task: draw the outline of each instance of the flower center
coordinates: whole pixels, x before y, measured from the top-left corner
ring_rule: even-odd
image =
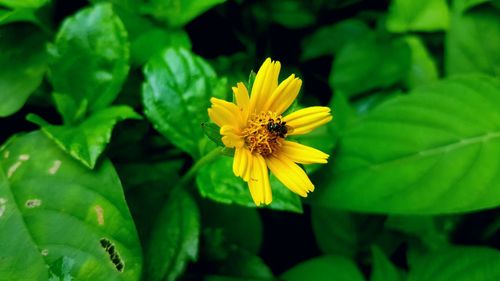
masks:
[[[254,114],[249,118],[248,125],[243,131],[243,135],[245,143],[251,152],[256,152],[264,156],[270,155],[278,150],[282,146],[282,142],[288,132],[288,126],[281,119],[281,115],[268,111],[270,112],[262,112],[259,114]]]

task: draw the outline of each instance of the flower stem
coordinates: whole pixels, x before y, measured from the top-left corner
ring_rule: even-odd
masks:
[[[213,161],[218,157],[221,155],[222,149],[223,148],[217,147],[205,155],[194,164],[182,177],[178,183],[178,186],[184,186],[191,181],[201,167]]]

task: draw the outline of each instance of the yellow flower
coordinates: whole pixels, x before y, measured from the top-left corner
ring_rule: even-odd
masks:
[[[235,148],[233,167],[233,173],[248,183],[251,195],[256,205],[271,203],[272,199],[268,168],[290,190],[301,196],[306,197],[308,192],[314,191],[314,186],[304,171],[297,163],[303,164],[326,163],[328,155],[316,149],[294,142],[286,140],[288,136],[305,134],[330,121],[332,117],[328,107],[315,106],[302,109],[282,117],[282,113],[286,111],[296,98],[303,82],[293,74],[278,85],[278,78],[281,66],[278,61],[272,61],[269,57],[259,69],[249,96],[247,89],[243,83],[237,83],[237,87],[232,88],[236,104],[231,102],[215,98],[211,99],[212,106],[208,110],[208,114],[211,120],[219,126],[223,142],[226,147]]]

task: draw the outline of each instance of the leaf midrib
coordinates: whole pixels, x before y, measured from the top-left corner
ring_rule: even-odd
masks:
[[[500,131],[494,131],[481,135],[467,138],[463,138],[457,141],[448,144],[427,149],[393,159],[383,161],[378,163],[346,170],[342,172],[352,172],[358,170],[367,168],[372,170],[376,170],[383,169],[384,166],[407,162],[413,159],[428,157],[440,154],[445,154],[470,145],[476,144],[482,142],[487,142],[491,140],[500,138]]]

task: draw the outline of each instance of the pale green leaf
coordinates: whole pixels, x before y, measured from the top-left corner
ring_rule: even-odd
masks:
[[[387,29],[392,32],[402,33],[410,31],[431,32],[443,30],[447,30],[448,28],[450,16],[448,6],[446,0],[421,0],[417,1],[411,0],[392,0],[390,5],[386,23]]]
[[[208,119],[207,109],[209,109],[211,96],[221,97],[221,93],[227,92],[224,81],[219,80],[214,71],[203,59],[184,49],[170,48],[165,50],[159,55],[151,59],[144,68],[146,79],[142,88],[142,96],[145,109],[145,113],[156,129],[164,136],[179,148],[188,153],[194,158],[199,158],[202,153],[199,142],[206,141],[201,125]]]
[[[39,86],[47,69],[47,55],[45,51],[46,36],[37,28],[32,25],[26,24],[12,24],[0,27],[0,50],[2,50],[0,54],[0,89],[0,117],[8,116],[18,111],[24,104],[32,92],[34,92]]]
[[[0,280],[48,280],[50,271],[55,274],[57,266],[53,263],[64,257],[71,259],[75,264],[61,268],[66,275],[70,274],[76,280],[101,281],[138,281],[141,274],[141,250],[136,231],[126,203],[118,176],[108,160],[103,161],[101,165],[93,171],[87,169],[58,148],[55,144],[40,132],[36,132],[13,138],[1,149],[0,172],[0,249]],[[103,247],[104,241],[109,247]],[[111,254],[111,245],[115,254]]]
[[[110,4],[99,4],[92,7],[80,10],[76,15],[66,18],[56,37],[55,43],[50,50],[53,57],[53,61],[50,66],[49,77],[56,92],[65,96],[75,104],[74,108],[84,107],[83,111],[96,111],[104,108],[114,101],[117,96],[128,73],[129,46],[126,31],[121,21],[115,14]],[[65,111],[60,109],[60,104],[56,103],[58,109],[62,115],[66,124],[73,123],[84,115]]]
[[[394,98],[380,105],[358,122],[341,138],[335,159],[335,165],[330,166],[331,172],[323,178],[322,187],[312,194],[315,203],[331,207],[367,212],[407,214],[438,214],[463,212],[495,207],[500,204],[500,190],[497,179],[500,175],[496,167],[500,164],[497,155],[500,151],[500,128],[497,121],[500,117],[500,83],[497,79],[479,76],[452,79],[419,88],[408,95]]]
[[[167,0],[150,0],[148,4],[143,7],[143,12],[151,15],[157,19],[166,22],[169,26],[178,27],[185,25],[193,19],[215,6],[226,1],[224,0],[207,0],[203,1],[193,0],[179,0],[175,1]]]
[[[31,115],[28,116],[29,120],[41,126],[41,130],[50,138],[62,149],[89,168],[93,169],[99,157],[109,142],[111,138],[112,131],[115,125],[120,121],[127,119],[141,119],[141,116],[136,113],[129,106],[114,106],[96,112],[81,123],[77,125],[50,125]]]

